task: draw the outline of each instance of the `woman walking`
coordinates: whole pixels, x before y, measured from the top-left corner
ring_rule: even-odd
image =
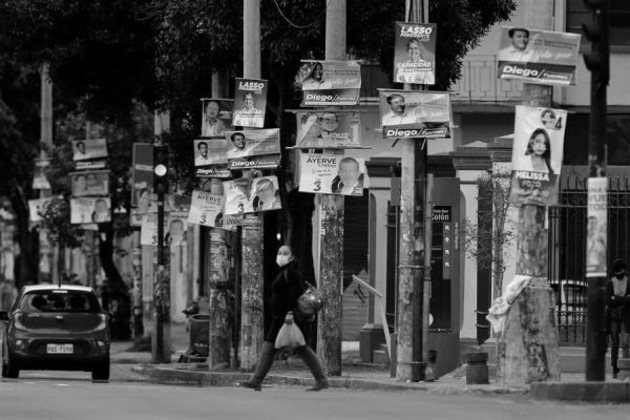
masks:
[[[628,280],[626,263],[622,259],[618,259],[613,262],[613,276],[608,282],[606,286],[606,319],[611,337],[611,362],[613,371],[612,376],[616,378],[619,371],[617,362],[619,353],[620,341],[621,335],[621,345],[623,352],[623,357],[630,357],[628,346],[628,333],[630,333],[630,281]]]
[[[263,348],[254,373],[250,380],[237,384],[240,386],[260,391],[262,383],[272,365],[276,350],[274,344],[279,331],[284,323],[288,311],[295,311],[296,302],[305,289],[304,283],[297,269],[293,251],[289,245],[282,245],[278,251],[276,262],[281,269],[271,286],[271,294],[270,307],[272,318],[271,325],[263,343]],[[315,378],[315,385],[306,391],[318,391],[329,387],[328,382],[317,356],[308,345],[295,348],[296,353],[302,358]],[[301,324],[298,319],[298,327]]]

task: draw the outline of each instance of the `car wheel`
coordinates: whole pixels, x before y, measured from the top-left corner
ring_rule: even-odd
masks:
[[[11,361],[10,353],[7,352],[6,357],[2,362],[2,376],[6,378],[10,378],[17,379],[19,376],[19,369],[14,362]]]
[[[92,371],[92,380],[109,380],[110,374],[110,363],[108,358],[107,360],[96,365],[94,367]]]

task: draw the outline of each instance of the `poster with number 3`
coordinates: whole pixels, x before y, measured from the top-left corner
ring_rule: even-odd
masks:
[[[366,172],[364,159],[345,155],[325,154],[303,153],[300,160],[300,176],[299,191],[315,193],[363,196],[364,180]]]

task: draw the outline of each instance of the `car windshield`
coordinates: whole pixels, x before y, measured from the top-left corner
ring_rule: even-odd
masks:
[[[88,312],[95,313],[100,312],[100,306],[98,301],[94,294],[78,291],[64,291],[38,291],[25,294],[22,298],[19,305],[19,309],[26,312]]]

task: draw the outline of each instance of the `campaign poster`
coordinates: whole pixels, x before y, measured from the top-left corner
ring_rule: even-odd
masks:
[[[141,245],[156,246],[158,245],[158,234],[157,217],[157,213],[144,213],[142,217],[140,240]]]
[[[514,205],[532,204],[546,206],[557,204],[558,200],[558,185],[563,155],[564,135],[567,117],[567,112],[563,110],[540,107],[532,107],[517,105],[515,109],[515,126],[512,156],[512,183],[510,200]]]
[[[327,154],[320,154],[302,153],[300,159],[299,191],[314,193],[359,196],[363,196],[364,180],[366,172],[364,159],[345,155]]]
[[[72,195],[75,197],[90,196],[100,196],[109,194],[109,187],[110,171],[106,170],[102,170],[100,171],[78,172],[70,173]]]
[[[334,109],[334,110],[310,110],[301,111],[296,113],[297,123],[297,134],[296,147],[301,148],[327,148],[336,149],[357,148],[361,147],[359,135],[359,113],[354,111],[343,111]]]
[[[28,200],[29,212],[29,220],[36,223],[42,221],[42,214],[46,212],[47,208],[50,203],[56,197],[48,197]]]
[[[231,174],[227,164],[223,165],[219,165],[207,166],[199,167],[195,168],[195,174],[197,178],[231,178]]]
[[[361,85],[361,77],[360,66],[357,61],[326,61],[302,60],[302,65],[298,74],[298,82],[302,89],[303,93],[302,107],[309,106],[328,106],[357,105],[359,101],[359,93]]]
[[[46,176],[46,169],[49,165],[50,162],[49,159],[35,159],[35,166],[32,187],[35,190],[47,190],[51,189],[50,184]]]
[[[71,219],[71,224],[100,223],[107,223],[111,222],[111,204],[110,197],[79,197],[70,199]]]
[[[233,126],[260,128],[264,127],[264,121],[267,97],[266,99],[268,81],[252,79],[236,78],[235,94],[233,118]]]
[[[153,148],[151,144],[145,143],[134,143],[132,151],[132,182],[131,207],[139,207],[142,200],[144,200],[143,206],[148,200],[148,195],[152,192],[153,182]],[[142,209],[140,213],[146,212],[146,209]]]
[[[451,134],[451,115],[450,98],[447,92],[389,90],[381,89],[379,93],[380,97],[380,114],[383,138],[392,139],[409,137],[428,138],[449,138]]]
[[[194,141],[194,167],[204,167],[214,165],[226,165],[228,161],[227,150],[227,141],[224,139],[213,139],[211,140],[199,139]]]
[[[202,122],[201,137],[217,137],[222,138],[225,131],[232,130],[233,111],[234,101],[229,99],[202,98]]]
[[[240,214],[282,209],[277,177],[274,175],[255,178],[244,177],[234,180],[224,182],[224,194],[226,199],[225,206],[225,214]]]
[[[498,79],[517,79],[532,83],[537,83],[549,85],[575,85],[576,69],[580,46],[581,34],[547,31],[518,27],[503,27],[501,37],[499,51],[497,56],[498,66]]]
[[[106,139],[102,139],[80,140],[76,141],[72,141],[73,147],[73,161],[80,161],[104,158],[108,156]]]
[[[79,161],[75,162],[75,170],[98,170],[107,168],[107,161],[104,159],[96,159],[98,160],[93,160]]]
[[[280,137],[278,127],[273,129],[253,130],[245,130],[226,132],[227,150],[227,159],[231,160],[245,157],[275,154],[280,154]]]
[[[139,212],[137,208],[132,208],[130,209],[129,220],[129,225],[132,227],[141,227],[143,215],[144,213]]]
[[[177,212],[169,212],[167,215],[164,226],[164,246],[180,246],[187,243],[187,224],[188,212],[175,211]]]
[[[435,72],[436,62],[435,58],[437,25],[429,23],[425,24],[417,23],[396,22],[394,68],[394,82],[401,83],[435,85]]]
[[[608,177],[593,177],[588,179],[587,232],[586,257],[586,277],[607,277],[607,221],[608,193],[607,194],[608,181]]]
[[[228,215],[224,215],[224,196],[204,191],[194,190],[192,196],[192,200],[190,212],[188,214],[188,223],[197,224],[210,227],[214,227],[229,230],[236,230],[236,226],[239,224],[235,219],[240,219],[240,216]]]

